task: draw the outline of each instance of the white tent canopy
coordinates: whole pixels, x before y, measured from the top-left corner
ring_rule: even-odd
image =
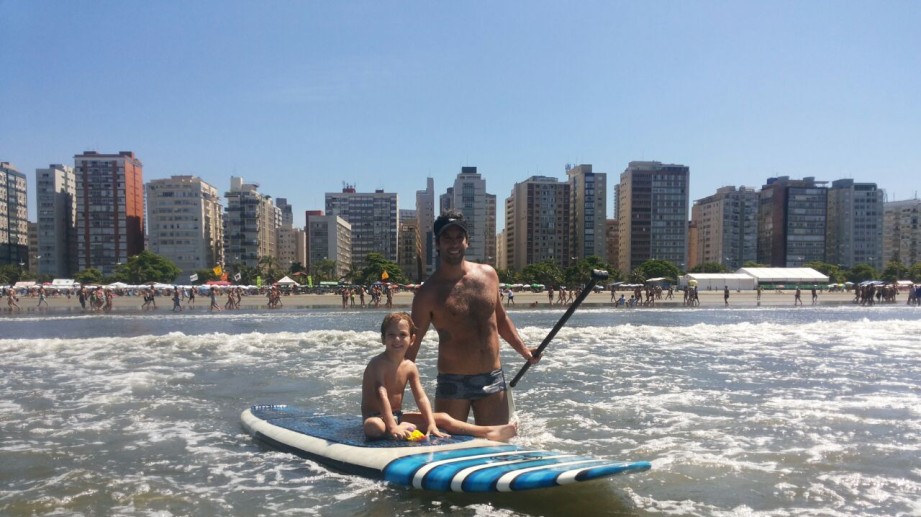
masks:
[[[737,272],[746,274],[756,279],[757,284],[827,284],[829,281],[829,277],[811,268],[763,268],[753,267],[751,268],[741,268]]]
[[[287,276],[284,276],[284,277],[276,282],[275,283],[279,285],[286,286],[293,286],[298,285],[298,283]]]
[[[690,273],[679,277],[679,289],[695,283],[699,291],[718,290],[722,290],[726,287],[732,290],[754,290],[756,287],[755,279],[749,275],[738,273]]]

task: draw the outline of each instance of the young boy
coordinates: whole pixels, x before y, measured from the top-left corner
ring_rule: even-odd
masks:
[[[361,411],[364,421],[363,425],[366,436],[371,439],[385,438],[408,439],[417,428],[427,436],[432,435],[439,437],[448,436],[440,430],[455,434],[469,435],[499,441],[507,441],[518,433],[516,424],[480,426],[457,420],[446,413],[433,413],[428,399],[423,389],[419,372],[414,362],[407,360],[405,355],[417,331],[410,315],[403,311],[386,315],[381,326],[381,335],[385,350],[370,361],[363,374]],[[411,389],[420,413],[405,413],[401,411],[404,392],[408,383]]]

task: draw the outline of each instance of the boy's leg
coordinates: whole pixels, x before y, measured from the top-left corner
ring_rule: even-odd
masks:
[[[383,437],[386,431],[385,425],[381,417],[370,417],[365,419],[363,425],[365,436],[371,439],[375,439]]]
[[[372,439],[387,438],[393,438],[390,436],[386,436],[386,425],[380,416],[373,416],[366,419],[364,423],[364,430],[367,437]],[[418,428],[423,428],[427,426],[422,421],[421,414],[417,413],[405,413],[398,419],[398,428],[403,431],[410,433]]]

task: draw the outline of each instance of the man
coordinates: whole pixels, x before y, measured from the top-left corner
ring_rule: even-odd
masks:
[[[501,302],[498,275],[491,266],[467,261],[464,256],[469,243],[467,224],[462,213],[452,210],[438,217],[434,224],[435,244],[438,255],[436,270],[423,284],[414,297],[411,315],[418,329],[406,357],[414,362],[430,323],[438,333],[438,373],[434,411],[447,413],[457,420],[466,421],[471,409],[477,425],[506,425],[510,418],[506,390],[506,384],[499,357],[499,338],[504,339],[523,357],[534,365],[538,360],[524,344]]]

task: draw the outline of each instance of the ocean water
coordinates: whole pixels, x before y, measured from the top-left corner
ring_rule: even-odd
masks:
[[[312,462],[264,447],[242,431],[238,415],[251,404],[286,403],[314,408],[318,414],[358,413],[361,375],[367,360],[381,349],[378,330],[383,310],[303,310],[208,314],[159,312],[130,315],[55,315],[0,318],[0,515],[384,515],[706,515],[770,516],[921,515],[921,309],[903,306],[843,307],[616,310],[582,307],[559,333],[540,364],[531,369],[514,391],[522,431],[519,444],[616,459],[652,461],[651,471],[550,490],[489,496],[421,492],[331,471]],[[559,318],[563,310],[512,310],[512,316],[526,342],[536,346]],[[418,362],[430,396],[434,391],[435,333],[429,332]],[[509,379],[522,363],[507,345],[502,352]]]

